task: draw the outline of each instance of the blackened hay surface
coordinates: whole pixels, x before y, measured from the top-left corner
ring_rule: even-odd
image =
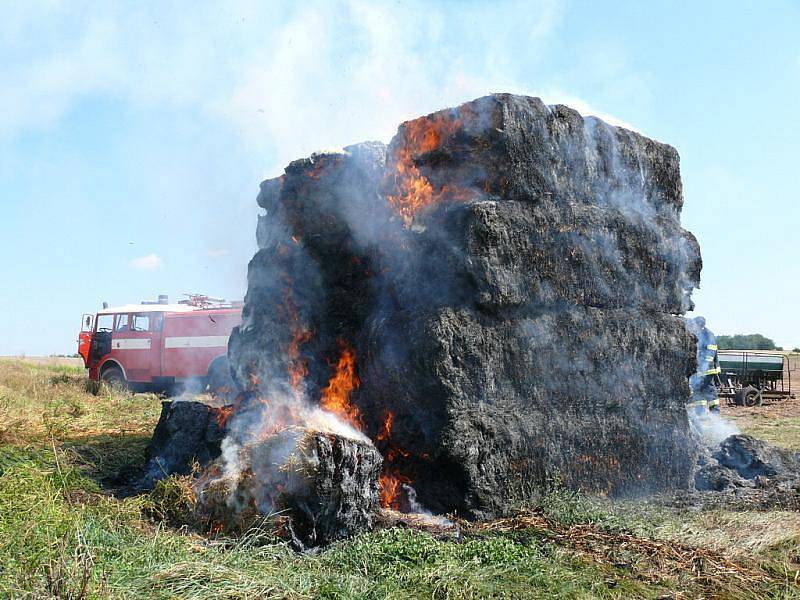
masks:
[[[387,466],[413,484],[421,502],[435,510],[477,517],[506,513],[513,501],[533,496],[541,483],[557,477],[573,487],[608,495],[689,487],[697,450],[684,412],[695,345],[678,315],[691,307],[690,292],[698,283],[701,263],[696,240],[679,225],[683,197],[676,149],[561,106],[546,106],[539,99],[498,94],[403,124],[388,148],[374,142],[294,162],[279,179],[264,181],[258,203],[267,211],[258,224],[259,251],[250,263],[243,326],[231,336],[230,359],[242,387],[273,386],[287,359],[274,348],[287,348],[297,328],[283,318],[290,303],[302,330],[314,333],[298,349],[306,367],[305,392],[313,400],[328,380],[341,339],[354,347],[361,385],[350,398],[362,413],[364,430],[384,453]],[[395,418],[390,437],[383,435],[390,412]]]
[[[219,456],[221,451],[221,443],[225,433],[222,415],[224,408],[210,406],[202,401],[163,401],[159,420],[146,450],[146,458],[143,476],[139,486],[146,489],[151,488],[159,480],[173,474],[185,475],[190,473],[195,465],[204,466]]]

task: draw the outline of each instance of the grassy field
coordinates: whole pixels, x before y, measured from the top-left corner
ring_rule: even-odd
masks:
[[[300,555],[258,530],[238,539],[210,538],[170,526],[153,516],[170,512],[169,483],[150,494],[118,499],[119,476],[136,468],[161,408],[158,397],[115,393],[88,385],[80,367],[16,360],[0,361],[0,597],[125,598],[731,598],[800,597],[797,570],[800,559],[800,514],[782,512],[674,511],[638,504],[603,505],[557,489],[515,518],[478,526],[464,525],[459,539],[441,539],[408,527],[378,530],[312,555]],[[796,418],[786,415],[786,428],[796,427]],[[796,437],[773,436],[796,445]]]

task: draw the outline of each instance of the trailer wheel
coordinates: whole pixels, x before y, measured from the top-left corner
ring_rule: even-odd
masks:
[[[109,367],[102,372],[100,378],[107,386],[113,390],[118,391],[126,390],[128,386],[122,371],[117,367]]]
[[[762,405],[763,400],[761,391],[753,386],[748,386],[747,388],[737,391],[737,395],[741,397],[741,402],[737,397],[737,404],[749,407],[759,406]]]

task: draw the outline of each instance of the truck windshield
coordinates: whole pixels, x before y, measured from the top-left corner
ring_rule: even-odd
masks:
[[[101,331],[110,332],[113,330],[113,320],[114,316],[109,314],[98,315],[97,324],[97,331]]]

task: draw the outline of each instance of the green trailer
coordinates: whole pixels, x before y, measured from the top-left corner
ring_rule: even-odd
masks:
[[[726,398],[729,404],[748,406],[761,405],[764,400],[781,400],[791,396],[791,374],[788,363],[788,359],[784,354],[752,351],[730,350],[720,350],[718,354],[721,372],[719,378],[718,394],[720,398]]]

